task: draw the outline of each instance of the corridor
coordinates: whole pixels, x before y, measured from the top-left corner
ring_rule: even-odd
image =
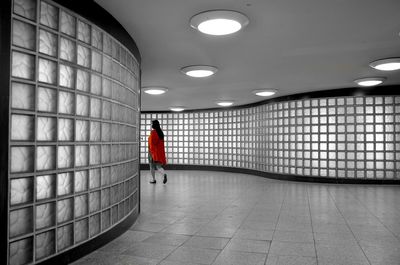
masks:
[[[225,265],[376,265],[400,265],[400,187],[380,185],[344,185],[290,182],[267,179],[256,176],[241,174],[203,171],[169,171],[168,183],[163,185],[159,176],[156,185],[149,184],[149,171],[141,171],[141,213],[136,223],[123,235],[100,249],[77,261],[73,265],[96,264],[130,264],[191,265],[202,264]]]

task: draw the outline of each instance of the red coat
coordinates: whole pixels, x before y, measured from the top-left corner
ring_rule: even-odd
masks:
[[[152,130],[148,140],[149,151],[152,157],[154,162],[160,163],[163,165],[167,164],[166,163],[165,150],[164,144],[164,140],[161,140],[158,135],[156,131],[157,130]]]

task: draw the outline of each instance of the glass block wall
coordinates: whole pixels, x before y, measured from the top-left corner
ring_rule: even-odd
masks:
[[[251,107],[224,110],[178,113],[141,113],[141,164],[147,164],[147,138],[150,131],[152,119],[158,119],[165,134],[167,158],[168,164],[213,166],[242,168],[266,172],[314,177],[372,179],[400,179],[400,96],[350,96],[333,98],[303,99],[272,103]]]
[[[121,222],[138,208],[139,122],[139,65],[131,52],[100,28],[76,14],[50,1],[14,0],[12,14],[11,77],[10,85],[9,202],[9,265],[33,264],[47,259],[96,237]]]

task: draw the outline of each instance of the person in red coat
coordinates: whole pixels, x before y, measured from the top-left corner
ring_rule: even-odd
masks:
[[[156,184],[155,171],[158,170],[163,176],[163,183],[165,184],[167,181],[167,175],[164,170],[163,166],[166,165],[165,149],[164,142],[164,134],[160,127],[159,120],[152,120],[152,129],[150,135],[148,139],[149,153],[148,157],[152,179],[150,182],[152,184]]]

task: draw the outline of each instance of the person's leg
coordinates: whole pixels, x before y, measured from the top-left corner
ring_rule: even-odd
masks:
[[[163,176],[163,183],[165,184],[167,181],[167,174],[166,174],[164,169],[161,164],[156,164],[157,169]]]
[[[151,174],[152,178],[153,179],[149,182],[153,184],[156,183],[155,174],[156,165],[153,160],[150,154],[149,153],[148,157],[150,169]]]

